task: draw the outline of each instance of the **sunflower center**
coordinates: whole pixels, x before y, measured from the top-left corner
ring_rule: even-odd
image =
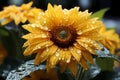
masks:
[[[55,44],[56,45],[60,47],[65,48],[73,45],[73,43],[74,43],[77,36],[76,31],[74,28],[70,27],[66,27],[62,26],[63,27],[55,27],[50,31],[51,37],[51,39]]]
[[[60,31],[58,36],[60,37],[58,38],[64,39],[68,37],[69,35],[67,31],[66,30],[61,30],[63,31]]]

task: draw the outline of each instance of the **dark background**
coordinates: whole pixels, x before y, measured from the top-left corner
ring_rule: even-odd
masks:
[[[68,8],[69,9],[75,6],[80,6],[81,8],[81,10],[88,9],[90,9],[88,10],[94,12],[99,10],[103,8],[109,7],[110,8],[105,15],[105,17],[111,17],[120,18],[120,10],[119,12],[120,5],[118,4],[119,2],[119,0],[0,0],[0,10],[2,10],[4,6],[8,6],[10,4],[14,4],[19,5],[23,3],[26,3],[30,1],[34,1],[34,6],[41,8],[44,10],[46,9],[48,1],[49,2],[55,4],[59,4],[63,5],[64,8]],[[82,1],[88,1],[89,2],[89,6],[85,8],[81,2]],[[16,3],[14,2],[17,1]]]

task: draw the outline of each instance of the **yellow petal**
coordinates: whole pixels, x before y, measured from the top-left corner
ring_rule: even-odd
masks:
[[[44,34],[39,35],[35,33],[34,34],[30,33],[21,37],[25,39],[38,38],[48,38],[49,37],[47,33],[42,33]]]
[[[15,23],[17,26],[20,22],[20,18],[17,14],[16,16],[14,16]]]
[[[37,44],[31,45],[25,49],[24,54],[26,56],[31,54],[37,51],[38,50],[45,48],[47,46],[48,47],[52,45],[54,43],[51,41],[46,41],[42,42],[36,45]]]
[[[22,10],[26,10],[30,9],[33,3],[32,1],[26,4],[23,4],[21,7]]]
[[[71,54],[68,48],[67,50],[65,50],[63,55],[65,55],[64,59],[66,63],[69,63],[71,60]]]
[[[65,70],[67,66],[67,65],[66,61],[62,60],[60,62],[60,71],[62,74]]]
[[[40,54],[42,53],[42,49],[41,51],[39,51],[36,55],[34,62],[35,65],[38,65],[40,62]]]
[[[84,58],[92,64],[94,63],[92,56],[89,52],[83,51],[82,55],[83,55]]]
[[[50,64],[51,68],[54,68],[57,63],[59,62],[59,58],[55,56],[52,56],[50,59]]]
[[[81,37],[81,42],[82,42],[89,45],[95,49],[99,49],[100,50],[101,49],[100,44],[99,44],[95,41],[89,38],[85,37]]]
[[[1,24],[4,25],[5,25],[12,21],[12,19],[8,18],[5,19],[7,20],[2,21]]]
[[[69,49],[73,57],[79,62],[81,58],[81,50],[74,47],[70,47]]]
[[[68,67],[75,77],[76,77],[78,68],[78,63],[74,60],[72,60],[69,64],[68,62]]]
[[[64,60],[65,55],[63,54],[65,54],[63,50],[64,49],[58,49],[59,53],[58,53],[54,55],[58,55],[59,54],[58,58],[59,56],[59,60]]]
[[[39,42],[40,43],[44,41],[47,41],[49,39],[45,38],[34,38],[27,40],[23,45],[23,47],[25,47],[36,44],[36,46]]]
[[[39,60],[40,62],[38,64],[43,62],[51,56],[49,55],[52,55],[56,52],[57,48],[57,47],[53,45],[52,46],[46,47],[40,55],[39,53],[40,57],[39,55]],[[35,63],[36,63],[36,62],[35,61]]]
[[[85,57],[82,57],[79,63],[80,63],[80,64],[86,71],[88,68],[87,61],[83,58]]]
[[[90,52],[91,54],[95,54],[96,55],[95,49],[93,49],[90,47],[88,46],[90,45],[83,43],[79,38],[77,41],[79,44],[80,45]]]

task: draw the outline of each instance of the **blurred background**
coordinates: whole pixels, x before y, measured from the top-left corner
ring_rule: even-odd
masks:
[[[79,6],[81,9],[81,10],[85,11],[83,10],[89,9],[90,12],[95,12],[101,9],[105,8],[109,8],[109,10],[105,13],[104,17],[104,21],[107,26],[108,27],[110,28],[115,27],[117,32],[120,34],[120,27],[119,29],[120,25],[119,26],[120,22],[120,13],[119,9],[120,5],[115,4],[120,2],[117,0],[0,0],[0,10],[2,10],[4,6],[6,6],[14,4],[19,6],[20,5],[23,3],[28,3],[26,2],[33,1],[34,3],[33,7],[34,6],[35,6],[44,10],[46,10],[48,2],[49,3],[56,4],[60,4],[64,7],[62,8],[66,8],[69,9],[75,6]]]
[[[117,5],[117,4],[119,0],[0,0],[0,11],[3,10],[4,7],[10,5],[14,5],[12,4],[19,6],[24,3],[27,3],[31,1],[35,2],[33,3],[33,7],[34,6],[38,8],[40,8],[44,10],[48,9],[47,8],[47,4],[49,3],[54,4],[59,4],[63,6],[63,8],[67,8],[68,9],[72,8],[76,6],[78,6],[81,8],[79,9],[83,11],[87,9],[90,11],[88,12],[93,12],[93,13],[101,9],[105,8],[109,8],[109,9],[105,14],[103,18],[103,22],[105,23],[106,27],[110,28],[114,28],[119,35],[120,35],[120,10],[119,12],[120,5]],[[7,50],[5,51],[4,49],[0,49],[4,51],[4,53],[5,57],[8,51],[9,53],[7,54],[11,56],[8,56],[5,60],[4,64],[0,65],[0,80],[4,80],[4,76],[6,76],[9,72],[12,69],[16,67],[18,67],[16,66],[22,63],[23,62],[18,59],[17,57],[17,60],[15,56],[13,59],[13,56],[17,55],[18,57],[20,56],[21,58],[22,54],[21,56],[14,53],[21,51],[17,48],[22,46],[18,44],[20,42],[14,43],[15,41],[14,37],[13,37],[11,32],[7,31],[8,30],[6,29],[2,29],[4,30],[0,30],[1,31],[3,31],[1,32],[0,31],[0,44],[1,46],[1,41],[3,41],[3,44],[6,45],[8,45],[6,46],[8,47],[4,46]],[[118,66],[115,70],[115,71],[119,73],[119,74],[115,75],[113,72],[109,71],[102,71],[95,77],[93,78],[95,79],[89,79],[92,80],[120,80],[120,77],[119,79],[117,78],[110,78],[113,77],[120,76],[120,69]],[[1,35],[1,33],[3,33],[6,31],[9,32],[7,33],[6,32],[5,35]],[[0,54],[0,59],[4,58],[3,57],[2,58]],[[17,33],[15,30],[14,33]],[[8,35],[10,36],[8,36],[6,37],[6,35]],[[120,58],[120,55],[118,55],[119,56]],[[12,60],[11,58],[12,55]],[[9,33],[10,33],[9,35],[8,33]],[[13,65],[17,65],[15,66]],[[119,67],[119,64],[118,65]]]

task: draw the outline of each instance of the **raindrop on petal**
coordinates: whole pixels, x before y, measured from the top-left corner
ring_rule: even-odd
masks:
[[[60,54],[58,53],[60,52],[57,52],[55,54],[57,58]]]
[[[69,59],[65,61],[68,63],[71,61]]]
[[[81,52],[81,50],[78,49],[77,52],[79,55]]]

